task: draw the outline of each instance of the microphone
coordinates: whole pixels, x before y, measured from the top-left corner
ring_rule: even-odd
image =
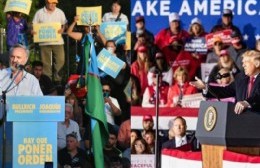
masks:
[[[25,66],[20,64],[17,64],[16,67],[17,69],[21,70],[25,69]]]

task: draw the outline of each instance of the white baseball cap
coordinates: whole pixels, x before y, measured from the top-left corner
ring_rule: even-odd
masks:
[[[179,21],[180,19],[179,15],[177,13],[173,12],[174,13],[170,13],[169,16],[169,22],[175,21]]]
[[[201,25],[201,20],[199,18],[195,17],[196,18],[192,19],[191,24],[192,25],[196,23],[197,24]]]

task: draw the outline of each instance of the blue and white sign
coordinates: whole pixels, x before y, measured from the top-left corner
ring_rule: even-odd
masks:
[[[102,49],[98,55],[97,57],[98,67],[100,69],[106,73],[114,78],[116,78],[118,74],[124,65],[125,63],[121,60],[115,56],[111,55],[109,51],[105,49]]]
[[[210,32],[211,28],[215,25],[220,23],[223,9],[230,9],[234,12],[233,24],[239,27],[244,39],[250,47],[254,47],[255,43],[255,40],[260,38],[260,1],[256,0],[131,0],[131,30],[135,32],[135,16],[141,15],[145,17],[146,28],[152,32],[156,35],[160,30],[164,28],[169,27],[168,15],[173,12],[177,12],[180,16],[183,28],[187,31],[193,18],[197,17],[201,20],[204,27],[207,32]]]
[[[193,38],[187,39],[186,44],[185,42],[184,50],[190,52],[195,53],[206,54],[207,52],[207,48],[206,41],[204,37],[200,37],[202,38]]]
[[[116,44],[125,44],[126,40],[126,34],[127,26],[125,22],[103,22],[100,27],[100,30],[103,35],[104,35],[107,40],[114,40]]]

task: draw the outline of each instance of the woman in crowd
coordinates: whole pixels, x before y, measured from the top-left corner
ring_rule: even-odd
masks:
[[[137,77],[131,74],[130,76],[131,88],[131,105],[134,106],[140,106],[142,101],[141,88],[139,80]]]
[[[141,94],[143,94],[145,90],[145,89],[148,85],[148,81],[147,76],[150,66],[150,62],[148,58],[147,49],[145,46],[139,46],[137,50],[137,60],[134,62],[133,63],[131,67],[131,74],[136,76],[139,79],[141,87]]]
[[[167,100],[167,95],[169,88],[169,84],[163,81],[162,80],[162,74],[158,74],[159,76],[159,83],[157,83],[156,75],[157,75],[156,69],[152,69],[154,70],[149,72],[152,73],[152,85],[146,87],[144,94],[143,93],[142,107],[155,107],[156,101],[156,88],[158,84],[159,86],[159,106],[162,107],[166,106]]]
[[[158,71],[156,72],[162,75],[162,81],[167,83],[168,85],[172,85],[173,74],[173,70],[167,62],[163,53],[159,52],[157,52],[155,56],[155,65],[152,67],[150,69],[148,73],[148,85],[152,85],[153,83],[153,72]]]
[[[151,152],[149,148],[147,143],[146,142],[143,138],[137,138],[133,143],[131,149],[131,154],[151,154]]]
[[[202,24],[200,20],[196,17],[197,18],[192,19],[191,24],[189,29],[190,39],[193,40],[201,40],[205,37],[207,33],[206,33]],[[200,63],[200,64],[205,62],[206,61],[207,51],[207,50],[206,47],[204,51],[195,51],[191,52],[191,56],[198,60]],[[197,76],[200,76],[200,72],[201,70],[199,67],[197,71]]]
[[[219,61],[218,61],[217,65],[214,66],[209,75],[208,83],[217,83],[217,78],[216,78],[218,73],[221,68],[226,68],[230,70],[233,75],[234,76],[240,72],[240,71],[236,65],[233,60],[230,56],[227,50],[221,50],[219,57]]]
[[[188,95],[197,93],[197,89],[189,84],[189,78],[187,69],[185,67],[179,66],[174,73],[174,76],[175,84],[169,88],[168,96],[167,101],[167,106],[170,107],[181,106],[181,101],[184,95]]]

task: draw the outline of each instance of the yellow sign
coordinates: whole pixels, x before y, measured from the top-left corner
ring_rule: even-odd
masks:
[[[79,22],[78,20],[77,25],[100,25],[102,21],[101,20],[102,9],[101,6],[96,6],[98,7],[77,7],[76,9],[76,13],[79,17]]]
[[[214,128],[216,124],[217,120],[217,113],[216,109],[212,106],[211,106],[209,107],[208,107],[204,115],[204,127],[206,130],[207,131],[212,131]]]
[[[61,23],[57,23],[59,22],[55,23],[45,23],[33,24],[33,30],[37,33],[35,34],[34,35],[34,41],[35,43],[40,42],[55,42],[60,40],[61,38],[61,34],[57,32],[61,29]]]
[[[4,12],[8,12],[13,11],[24,13],[24,14],[29,15],[30,10],[31,8],[32,0],[7,0],[7,2],[5,6]]]
[[[131,33],[132,32],[128,31],[126,33],[126,50],[131,50]]]

